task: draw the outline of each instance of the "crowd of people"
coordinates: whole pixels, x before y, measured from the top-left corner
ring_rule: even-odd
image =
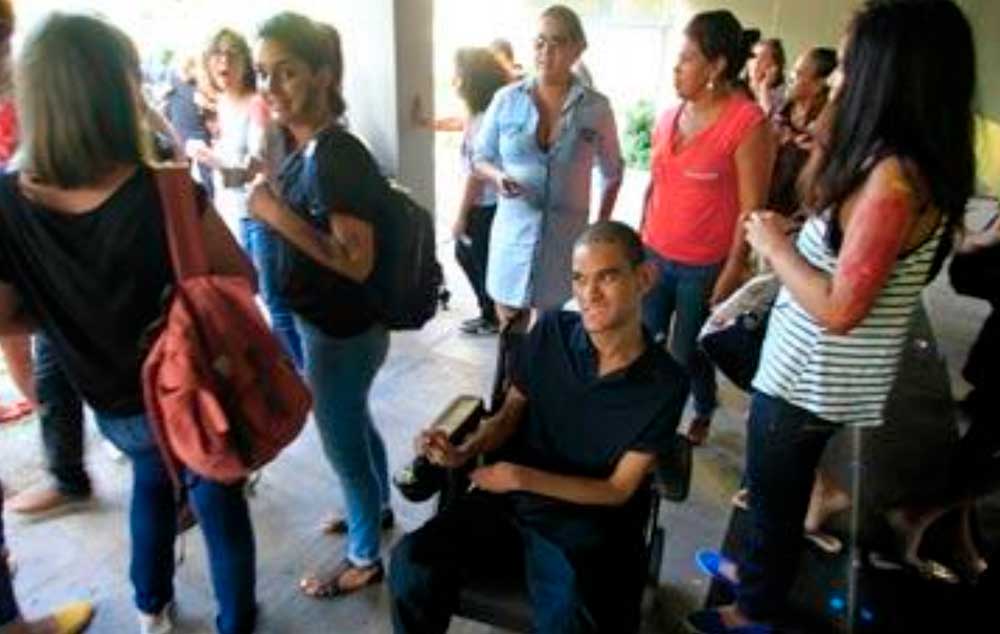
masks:
[[[706,444],[717,403],[715,369],[697,339],[712,311],[757,272],[769,271],[780,281],[750,398],[744,488],[733,499],[752,517],[747,549],[734,561],[714,552],[698,553],[703,568],[735,589],[736,604],[691,614],[688,622],[701,633],[770,632],[780,626],[805,534],[825,550],[842,549],[822,525],[852,501],[818,466],[828,440],[843,429],[879,426],[919,295],[951,253],[974,182],[972,102],[976,59],[969,22],[952,0],[869,0],[854,15],[837,50],[815,46],[798,57],[787,79],[781,39],[763,39],[727,9],[696,14],[687,25],[672,78],[680,103],[661,114],[653,132],[651,169],[639,231],[613,219],[624,169],[614,111],[580,61],[588,40],[578,14],[561,4],[544,9],[538,19],[532,72],[523,72],[503,40],[456,52],[454,83],[468,116],[421,123],[461,132],[462,196],[453,230],[456,255],[474,291],[480,313],[460,326],[469,334],[515,336],[503,396],[476,431],[456,446],[440,429],[421,433],[416,451],[441,468],[469,468],[470,492],[394,545],[387,568],[383,532],[394,525],[386,446],[368,408],[369,391],[389,352],[390,332],[367,286],[381,254],[380,214],[390,187],[369,150],[351,129],[343,90],[344,60],[337,28],[288,11],[266,20],[250,40],[231,28],[216,32],[156,105],[143,90],[137,48],[124,32],[98,17],[56,13],[36,27],[13,64],[8,43],[15,24],[9,1],[0,0],[0,158],[8,167],[0,182],[0,333],[8,363],[30,407],[38,408],[51,482],[7,500],[10,511],[37,516],[87,501],[93,493],[83,461],[83,404],[93,408],[101,434],[131,461],[134,477],[129,515],[132,584],[140,634],[174,631],[174,540],[193,515],[205,537],[220,634],[248,634],[257,626],[256,543],[243,483],[224,483],[184,470],[180,477],[190,508],[177,508],[174,481],[149,421],[140,380],[147,331],[160,317],[164,292],[174,281],[155,169],[161,161],[188,162],[211,271],[246,279],[260,295],[275,336],[310,388],[322,449],[342,488],[345,513],[324,523],[324,531],[346,535],[345,557],[336,566],[302,577],[300,591],[315,599],[347,595],[388,579],[394,630],[401,633],[445,632],[469,572],[521,562],[539,633],[638,631],[650,474],[679,428],[696,445]],[[24,620],[15,597],[0,525],[0,634],[71,634],[85,630],[94,612],[89,603],[70,604],[39,620]],[[958,507],[968,522],[969,499],[985,490],[981,477],[950,499],[889,513],[905,561],[919,564],[919,541],[930,522]],[[980,384],[968,404],[979,456],[996,440],[983,423],[996,399]],[[289,262],[302,260],[324,279],[321,296],[286,282]],[[998,222],[962,244],[970,252],[996,245]],[[591,214],[594,169],[599,173],[599,208]],[[965,544],[977,575],[987,564]],[[946,45],[947,57],[929,49],[931,39]],[[680,425],[690,396],[694,416]],[[993,331],[977,346],[995,345]]]

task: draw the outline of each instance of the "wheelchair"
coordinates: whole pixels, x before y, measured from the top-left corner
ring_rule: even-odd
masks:
[[[646,480],[635,495],[641,497],[645,543],[642,566],[638,574],[644,574],[646,586],[658,586],[666,538],[666,530],[659,522],[659,512],[663,500],[678,503],[686,500],[689,494],[692,470],[692,446],[685,436],[674,434],[671,443],[658,455],[656,469]],[[533,626],[533,615],[526,582],[522,570],[514,565],[508,570],[484,570],[482,575],[471,578],[461,590],[454,616],[517,632],[531,633]],[[512,366],[511,352],[520,339],[518,334],[503,332],[500,337],[498,361],[494,381],[491,410],[496,412],[506,391]],[[467,493],[468,487],[467,470],[455,470],[448,473],[436,504],[439,512]]]

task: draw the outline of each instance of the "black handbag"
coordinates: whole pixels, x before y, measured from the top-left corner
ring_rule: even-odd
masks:
[[[1000,242],[971,251],[956,253],[953,258],[949,267],[949,277],[955,291],[959,294],[986,300],[996,305],[1000,299]],[[983,231],[993,230],[998,217],[994,216],[992,220],[987,224]]]
[[[768,321],[780,284],[773,274],[769,273],[754,277],[716,308],[699,335],[699,342],[706,355],[719,371],[738,387],[749,392],[759,364]]]

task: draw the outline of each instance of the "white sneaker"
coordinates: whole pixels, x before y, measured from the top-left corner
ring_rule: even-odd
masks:
[[[175,609],[175,605],[172,600],[162,609],[160,613],[153,615],[140,612],[139,616],[140,634],[168,634],[173,631],[173,617]]]

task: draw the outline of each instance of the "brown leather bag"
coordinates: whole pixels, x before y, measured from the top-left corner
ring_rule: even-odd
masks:
[[[144,364],[142,377],[146,407],[158,442],[174,467],[179,463],[203,477],[225,483],[236,483],[271,460],[301,432],[312,404],[311,395],[263,317],[250,284],[244,278],[211,273],[203,239],[193,185],[185,168],[158,169],[157,180],[172,263],[176,280],[164,318],[163,327]]]

